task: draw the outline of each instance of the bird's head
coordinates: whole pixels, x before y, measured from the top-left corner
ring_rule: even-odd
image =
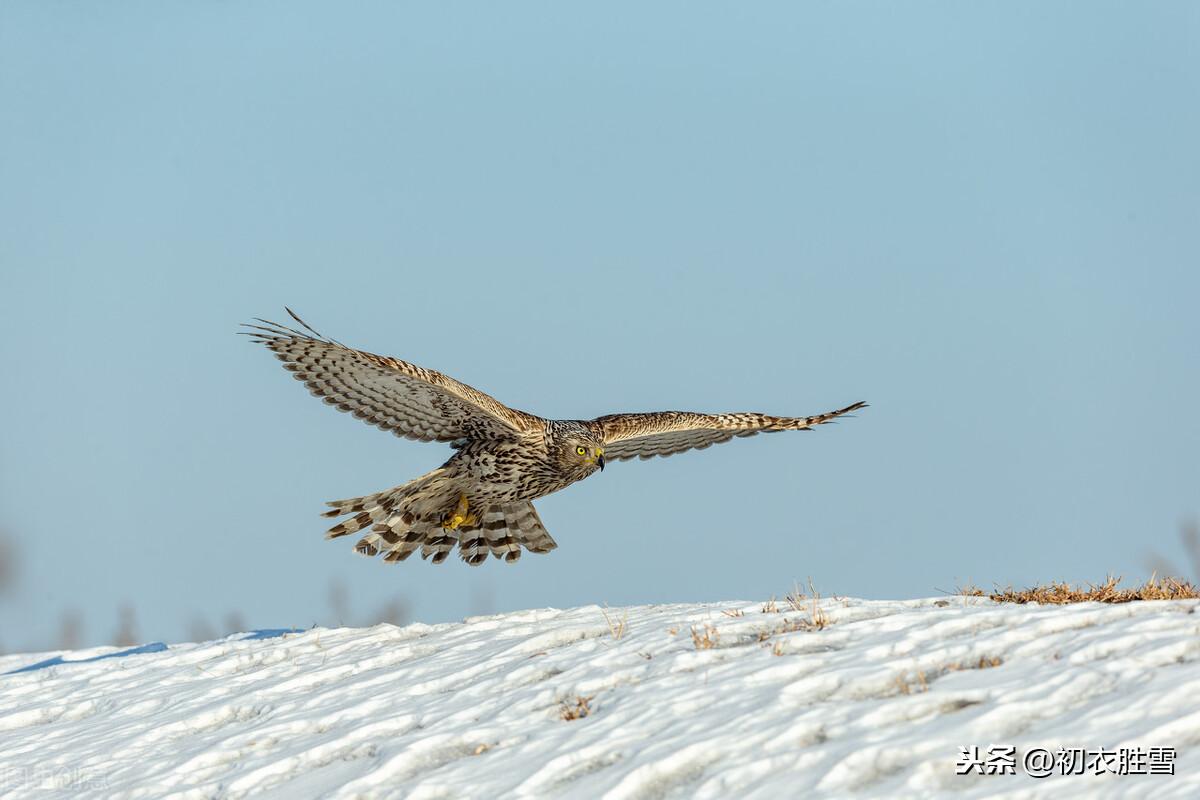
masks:
[[[605,468],[604,441],[585,426],[579,425],[562,431],[555,439],[555,456],[561,467],[568,472],[579,473],[581,477]]]

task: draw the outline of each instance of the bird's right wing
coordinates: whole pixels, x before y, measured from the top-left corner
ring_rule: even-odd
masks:
[[[647,459],[656,456],[667,456],[693,449],[703,449],[715,444],[764,432],[808,429],[864,407],[867,403],[859,402],[833,412],[800,418],[771,416],[757,413],[707,414],[675,411],[608,415],[594,420],[592,424],[598,426],[604,438],[604,455],[607,460]]]
[[[542,423],[538,417],[505,406],[490,396],[441,373],[392,358],[350,348],[318,334],[288,308],[288,312],[306,331],[301,331],[261,319],[245,333],[274,352],[296,379],[303,381],[313,395],[322,398],[324,402],[395,435],[417,440],[447,442],[470,438],[505,436],[532,430]]]

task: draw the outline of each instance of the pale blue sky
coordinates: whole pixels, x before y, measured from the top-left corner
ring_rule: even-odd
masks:
[[[20,584],[0,602],[0,643],[9,648],[49,646],[64,610],[82,612],[87,643],[108,640],[121,603],[137,607],[142,639],[180,639],[190,618],[240,612],[251,627],[329,623],[329,582],[340,579],[362,611],[403,595],[418,620],[445,621],[482,609],[768,597],[809,576],[823,592],[870,597],[925,597],[964,581],[1097,580],[1110,571],[1141,579],[1151,550],[1179,558],[1178,524],[1199,512],[1200,84],[1200,5],[1193,3],[800,3],[754,4],[46,3],[0,3],[0,523],[21,550]],[[323,539],[322,501],[391,487],[442,463],[445,447],[401,441],[323,406],[234,329],[252,316],[280,317],[285,303],[343,342],[440,369],[527,410],[561,418],[667,408],[807,414],[866,399],[872,406],[858,418],[808,434],[759,437],[665,460],[621,464],[538,505],[560,549],[510,566],[372,562]]]

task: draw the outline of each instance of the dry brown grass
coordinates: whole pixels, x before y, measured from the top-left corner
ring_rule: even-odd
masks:
[[[716,628],[706,623],[700,631],[694,626],[691,627],[691,635],[696,650],[710,649],[716,647],[719,642],[719,633]]]
[[[804,630],[822,630],[831,622],[820,605],[821,594],[815,588],[811,578],[808,578],[808,594],[801,590],[798,584],[794,586],[793,592],[786,595],[785,599],[792,610],[808,614],[808,618],[805,622]]]
[[[792,592],[785,594],[785,601],[793,611],[798,611],[803,610],[807,602],[807,596],[800,587],[798,583],[795,583]],[[812,587],[812,581],[809,577],[809,586]]]
[[[975,669],[983,669],[992,668],[1000,666],[1003,662],[1002,658],[997,656],[993,657],[989,656],[981,656],[976,662],[957,662],[946,666],[944,670],[951,671],[957,671]]]
[[[1052,604],[1065,604],[1086,602],[1123,603],[1144,600],[1165,600],[1200,599],[1200,591],[1189,581],[1171,577],[1158,578],[1153,576],[1141,586],[1130,588],[1120,588],[1121,576],[1109,576],[1100,584],[1087,583],[1086,588],[1073,586],[1064,582],[1058,582],[1017,590],[1010,586],[1002,589],[998,587],[991,593],[986,593],[973,584],[958,588],[957,594],[969,597],[987,597],[996,602],[1023,604],[1029,603]]]
[[[820,631],[832,623],[820,604],[821,595],[815,588],[810,577],[807,594],[796,584],[791,592],[785,595],[785,601],[789,610],[780,624],[774,625],[757,633],[757,642],[764,643],[779,634]],[[780,613],[773,596],[761,609],[763,613]],[[773,655],[782,655],[787,651],[781,642],[776,642],[772,649]]]
[[[780,624],[758,632],[757,637],[758,642],[766,642],[776,635],[800,632],[811,632],[824,629],[831,622],[820,608],[814,605],[808,617],[785,617]],[[781,642],[776,642],[774,649],[775,655],[783,655],[785,651]]]
[[[905,672],[897,675],[894,681],[898,694],[909,695],[928,691],[930,682],[936,680],[949,673],[963,670],[986,669],[1000,666],[1003,662],[1002,657],[980,656],[977,661],[955,662],[929,671],[917,670],[911,673]]]
[[[815,630],[822,630],[830,624],[830,619],[819,605],[819,596],[815,596],[812,601],[812,608],[810,614],[810,629]]]
[[[589,705],[594,696],[586,696],[577,695],[573,702],[563,700],[560,705],[560,716],[565,721],[570,721],[587,717],[593,712]]]
[[[924,672],[919,671],[914,673],[911,681],[907,674],[897,675],[895,679],[896,686],[900,694],[909,695],[915,692],[922,693],[928,691],[928,682]]]
[[[607,607],[600,610],[608,626],[612,637],[614,641],[620,641],[623,637],[627,628],[627,620],[628,612],[624,611],[619,621],[610,616]]]
[[[758,632],[758,642],[765,642],[775,635],[798,632],[810,632],[823,629],[828,623],[827,618],[822,615],[817,620],[801,618],[784,618],[779,625]]]
[[[775,635],[780,634],[799,632],[810,630],[806,620],[800,619],[792,619],[784,618],[781,624],[770,629],[764,632],[760,633],[760,639],[768,638]]]

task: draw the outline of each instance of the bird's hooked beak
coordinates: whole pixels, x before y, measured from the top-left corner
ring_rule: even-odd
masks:
[[[597,455],[596,462],[602,472],[605,466],[605,460],[602,451]]]

